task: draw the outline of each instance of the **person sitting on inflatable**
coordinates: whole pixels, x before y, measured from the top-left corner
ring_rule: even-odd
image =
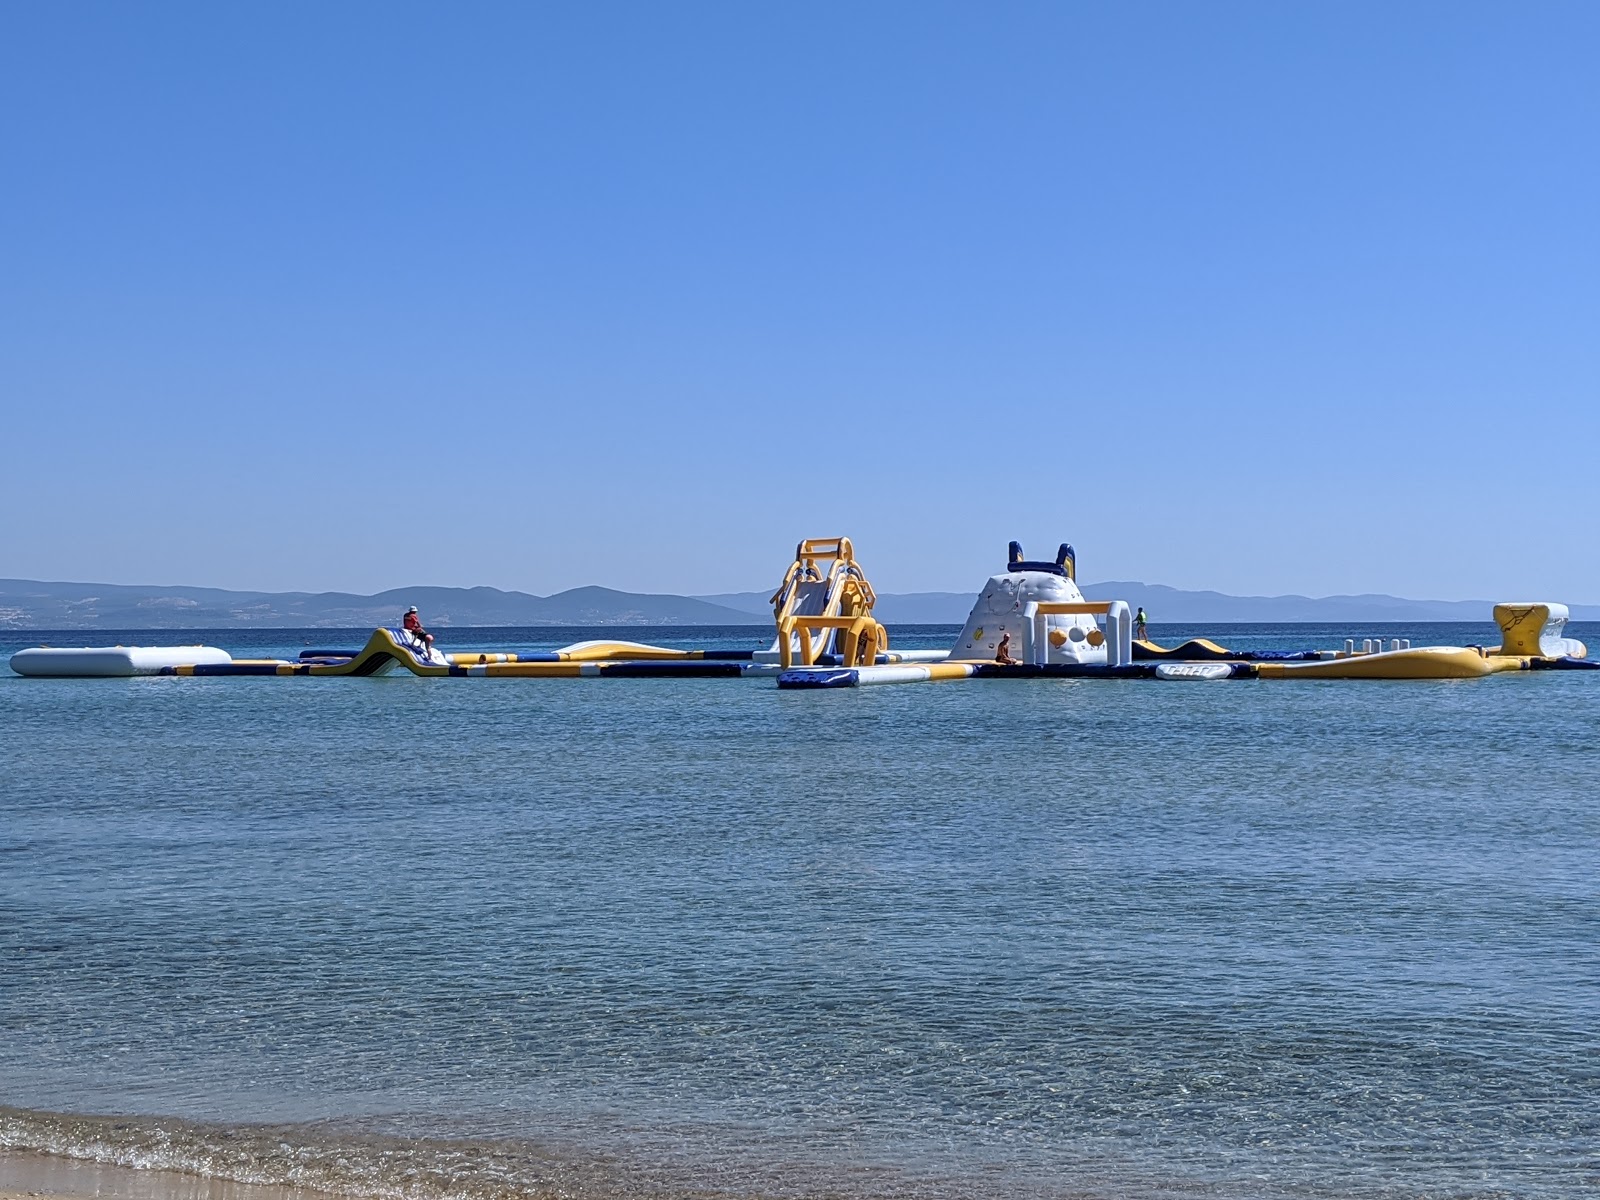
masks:
[[[403,629],[425,647],[431,648],[434,638],[421,624],[416,606],[410,606],[403,619]]]
[[[1004,633],[1000,639],[996,648],[995,663],[1002,665],[1020,665],[1020,661],[1010,655],[1010,633]]]

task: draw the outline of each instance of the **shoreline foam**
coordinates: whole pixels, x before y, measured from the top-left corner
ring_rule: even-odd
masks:
[[[0,1191],[67,1197],[112,1195],[129,1200],[326,1200],[331,1196],[378,1200],[495,1200],[507,1196],[535,1200],[642,1194],[693,1194],[694,1189],[662,1188],[583,1148],[519,1142],[395,1136],[340,1122],[222,1125],[164,1117],[85,1115],[26,1110],[0,1107]]]
[[[658,1145],[627,1159],[574,1142],[395,1135],[345,1121],[230,1126],[165,1117],[85,1115],[0,1107],[0,1200],[116,1197],[120,1200],[504,1200],[598,1200],[602,1197],[648,1197],[663,1200],[803,1197],[808,1200],[971,1196],[985,1192],[970,1181],[908,1174],[880,1164],[838,1162],[819,1171],[818,1164],[772,1161],[759,1168],[750,1163],[692,1158]],[[1037,1195],[1084,1197],[1091,1193],[1047,1186]]]

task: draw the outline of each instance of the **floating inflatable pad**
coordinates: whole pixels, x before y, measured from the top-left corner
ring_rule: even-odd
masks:
[[[38,677],[123,677],[160,674],[178,666],[227,664],[233,660],[225,650],[206,646],[160,647],[118,647],[62,648],[41,647],[19,651],[10,658],[11,669],[19,675]]]
[[[780,689],[802,689],[845,688],[859,686],[859,676],[856,669],[831,669],[803,668],[783,672],[778,676],[777,685]]]
[[[1172,681],[1217,681],[1235,678],[1234,664],[1227,663],[1181,662],[1179,663],[1160,663],[1154,667],[1154,677],[1161,680]]]
[[[1490,656],[1472,647],[1416,647],[1412,649],[1341,657],[1314,662],[1262,663],[1256,669],[1262,678],[1386,679],[1409,680],[1476,678],[1499,672],[1522,670],[1526,660],[1516,657]]]
[[[930,662],[921,664],[866,665],[854,668],[800,667],[781,673],[778,678],[779,688],[833,688],[965,679],[979,673],[973,663]]]

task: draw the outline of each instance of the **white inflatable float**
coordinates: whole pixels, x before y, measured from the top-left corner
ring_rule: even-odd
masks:
[[[1167,681],[1220,681],[1232,679],[1235,673],[1232,664],[1224,662],[1174,662],[1155,665],[1153,674],[1156,679]]]
[[[90,648],[64,648],[44,647],[25,649],[17,652],[10,658],[10,668],[18,675],[40,677],[121,677],[158,674],[167,669],[182,666],[226,664],[232,662],[231,654],[210,646],[148,647],[117,646]]]

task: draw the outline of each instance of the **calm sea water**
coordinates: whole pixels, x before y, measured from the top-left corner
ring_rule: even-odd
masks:
[[[1600,674],[1523,673],[1452,683],[983,681],[825,692],[778,692],[769,680],[160,679],[64,681],[0,677],[0,1104],[0,1144],[276,1182],[422,1197],[639,1192],[842,1196],[1575,1197],[1600,1190]],[[1488,626],[1156,628],[1266,649],[1337,645],[1348,635],[1494,643]],[[243,655],[360,642],[360,633],[227,631],[198,635]],[[450,631],[448,649],[551,647],[585,630]],[[762,630],[628,630],[648,641],[752,647]],[[897,631],[896,645],[947,645],[955,629]],[[74,645],[84,634],[0,637],[0,655],[42,640]],[[172,642],[171,633],[88,637],[87,641]]]

